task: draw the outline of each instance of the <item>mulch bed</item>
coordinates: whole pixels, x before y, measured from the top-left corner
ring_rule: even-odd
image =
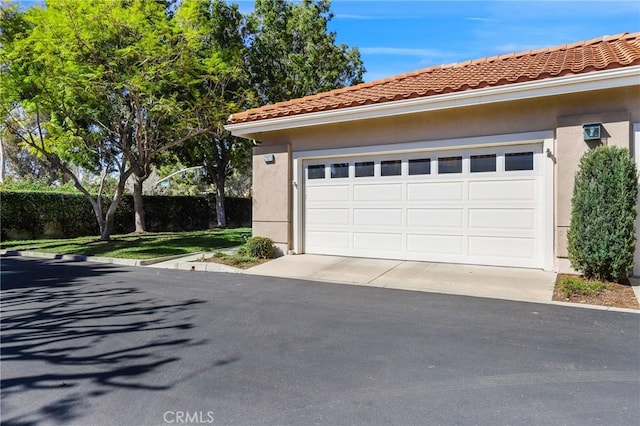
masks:
[[[627,284],[607,283],[607,289],[595,296],[572,295],[571,297],[567,298],[564,293],[559,287],[559,284],[562,274],[558,274],[553,295],[553,300],[555,301],[597,305],[611,307],[615,307],[633,309],[640,309],[640,305],[631,286]]]
[[[217,263],[226,265],[241,269],[248,269],[254,266],[256,266],[269,261],[272,259],[260,259],[255,261],[249,262],[240,262],[234,259],[230,258],[208,257],[210,258],[203,259],[202,262],[206,262]]]

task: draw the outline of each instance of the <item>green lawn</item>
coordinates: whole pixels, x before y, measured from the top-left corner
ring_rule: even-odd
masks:
[[[244,244],[247,238],[251,236],[251,228],[235,228],[230,229],[184,232],[172,232],[116,235],[112,236],[112,240],[108,242],[101,241],[96,237],[81,237],[69,239],[26,240],[4,241],[0,243],[0,249],[22,251],[32,251],[61,254],[77,254],[81,255],[136,259],[149,259],[159,257],[192,253],[203,251],[213,251],[225,248]]]

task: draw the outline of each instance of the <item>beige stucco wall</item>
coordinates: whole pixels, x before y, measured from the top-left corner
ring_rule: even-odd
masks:
[[[252,204],[253,236],[266,236],[272,239],[281,253],[286,253],[291,244],[291,219],[292,215],[291,206],[291,153],[289,144],[279,144],[281,145],[255,146],[253,152],[253,199]],[[265,162],[265,155],[273,155],[274,161],[269,163]]]
[[[270,236],[284,249],[291,248],[292,232],[291,221],[293,208],[291,191],[292,171],[291,152],[421,141],[425,141],[554,130],[556,137],[555,158],[555,256],[566,257],[566,232],[570,217],[570,201],[575,171],[580,157],[589,148],[582,138],[582,124],[594,122],[603,124],[606,143],[632,148],[631,124],[640,122],[640,86],[631,88],[612,89],[510,102],[506,102],[350,122],[270,132],[254,136],[262,143],[254,151],[254,234]],[[263,158],[264,153],[275,153],[276,164],[265,164]]]

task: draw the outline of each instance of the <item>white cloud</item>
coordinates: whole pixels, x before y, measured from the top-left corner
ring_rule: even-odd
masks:
[[[485,23],[489,23],[498,22],[498,20],[497,19],[478,17],[465,17],[464,20],[481,22]]]

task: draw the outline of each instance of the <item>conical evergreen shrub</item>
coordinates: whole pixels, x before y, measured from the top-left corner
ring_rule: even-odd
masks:
[[[588,278],[620,282],[626,278],[632,269],[636,242],[635,227],[638,180],[635,163],[631,158],[628,149],[612,146],[601,146],[588,152],[582,157],[575,179],[572,201],[571,223],[568,233],[568,252],[572,267],[581,272]]]

